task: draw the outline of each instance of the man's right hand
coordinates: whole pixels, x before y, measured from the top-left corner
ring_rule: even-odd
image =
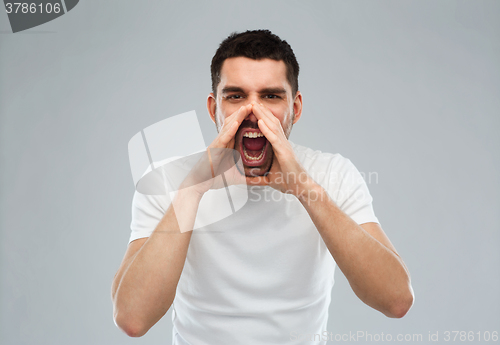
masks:
[[[234,147],[235,134],[243,121],[252,111],[252,105],[248,104],[247,106],[242,106],[235,112],[226,118],[225,119],[222,127],[217,137],[211,144],[208,148],[226,148],[233,149]]]
[[[200,197],[209,190],[222,188],[228,185],[241,184],[245,184],[246,180],[244,174],[238,170],[236,165],[239,157],[235,160],[234,154],[238,152],[234,151],[235,136],[242,122],[250,113],[252,109],[251,105],[241,107],[235,112],[226,118],[223,125],[214,141],[208,147],[206,152],[200,156],[199,160],[181,185],[179,189],[188,190],[195,193]],[[226,180],[224,184],[221,174],[224,173]]]

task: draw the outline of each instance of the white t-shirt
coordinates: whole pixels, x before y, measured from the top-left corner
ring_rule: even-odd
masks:
[[[296,198],[268,187],[244,187],[248,197],[246,204],[235,213],[217,222],[193,231],[184,268],[180,278],[173,304],[173,345],[256,344],[302,344],[308,341],[301,335],[320,334],[327,329],[328,311],[334,279],[335,262],[324,242],[305,209]],[[309,175],[326,190],[334,202],[357,223],[378,222],[372,207],[372,198],[362,176],[349,159],[337,154],[324,153],[291,143],[297,157]],[[170,204],[168,196],[153,196],[145,195],[135,192],[133,202],[130,242],[136,239],[150,236]],[[198,212],[199,216],[217,211],[217,205],[227,202],[227,193],[218,193],[203,197]],[[230,185],[231,193],[238,193],[237,189]]]

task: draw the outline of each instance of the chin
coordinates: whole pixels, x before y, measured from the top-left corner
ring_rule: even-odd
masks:
[[[245,170],[245,176],[247,177],[251,177],[264,176],[268,173],[271,168],[271,167],[270,163],[269,166],[255,167],[251,167],[244,165],[243,167]]]

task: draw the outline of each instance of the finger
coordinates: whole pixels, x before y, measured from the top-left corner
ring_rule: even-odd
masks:
[[[271,145],[275,146],[275,144],[279,144],[279,138],[269,127],[266,123],[264,119],[259,119],[257,125],[258,123],[258,126],[261,131],[271,144]]]
[[[268,115],[257,102],[252,102],[253,109],[253,113],[257,118],[258,120],[261,119],[265,120],[267,123],[267,121],[271,121],[269,114]],[[274,118],[274,115],[273,116]]]
[[[289,146],[288,140],[285,136],[282,128],[280,123],[276,124],[274,123],[270,123],[263,118],[258,120],[258,126],[261,131],[272,146],[275,153],[279,156],[284,153],[288,143]]]
[[[238,110],[229,116],[224,120],[224,125],[231,126],[233,122],[237,122],[240,125],[243,121],[250,113],[252,108],[252,104],[248,104],[248,105],[240,107]]]
[[[273,146],[279,144],[280,140],[282,142],[287,140],[280,122],[274,115],[271,111],[262,105],[258,104],[254,106],[254,113],[258,120],[259,128]],[[265,126],[261,128],[262,122]]]
[[[223,132],[221,129],[221,134],[220,132],[218,138],[217,142],[218,142],[217,146],[220,147],[226,147],[228,144],[234,137],[237,131],[239,126],[237,122],[233,122],[231,126],[226,126]]]
[[[225,147],[234,137],[239,127],[245,118],[247,117],[251,110],[251,105],[241,107],[235,112],[225,119],[224,124],[218,136],[218,147]]]
[[[276,124],[270,124],[273,126],[279,126],[273,131],[263,119],[259,119],[257,125],[258,124],[259,128],[269,142],[272,146],[275,153],[275,158],[279,161],[285,160],[292,155],[293,150],[290,145],[290,143],[284,134],[283,130],[280,123]]]
[[[277,126],[281,127],[281,124],[277,117],[266,107],[261,103],[253,102],[252,101],[253,105],[254,113],[258,119],[262,118],[263,119],[267,122],[269,122],[268,127],[271,127],[271,124],[277,125]]]

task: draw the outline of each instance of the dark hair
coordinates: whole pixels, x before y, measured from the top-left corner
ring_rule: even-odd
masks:
[[[212,60],[211,67],[212,91],[216,96],[216,91],[221,78],[221,71],[223,63],[226,59],[236,57],[245,57],[257,60],[267,58],[284,62],[287,70],[287,77],[292,89],[292,96],[295,96],[298,89],[298,85],[299,65],[291,47],[285,40],[281,40],[279,37],[268,30],[254,30],[241,33],[234,32],[221,43]]]

